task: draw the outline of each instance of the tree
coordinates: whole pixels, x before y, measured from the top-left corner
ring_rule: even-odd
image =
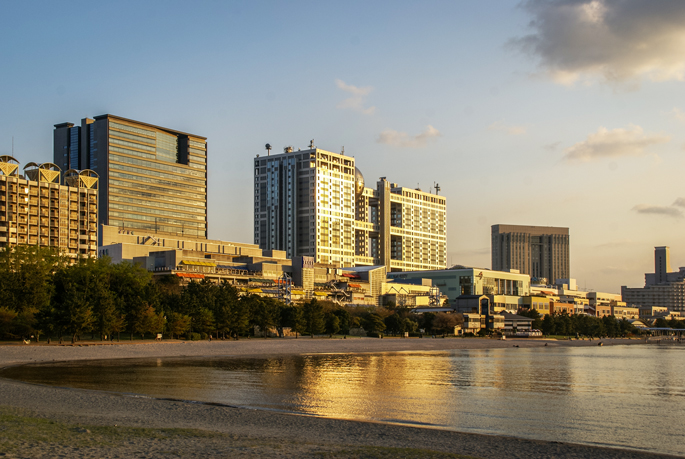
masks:
[[[432,327],[435,330],[441,331],[443,333],[454,333],[454,329],[458,324],[457,318],[455,314],[448,314],[443,312],[437,314],[433,320]]]
[[[290,327],[291,331],[295,333],[296,339],[298,334],[306,333],[306,322],[303,315],[303,307],[292,305],[288,305],[281,309],[281,327]]]
[[[13,322],[18,313],[4,306],[0,306],[0,338],[12,338],[16,337],[12,333],[12,328]]]
[[[306,332],[310,334],[312,337],[316,334],[322,333],[325,329],[323,309],[322,305],[315,299],[313,299],[303,305],[303,315],[306,326]]]
[[[178,336],[185,333],[189,330],[191,318],[189,316],[174,312],[169,312],[167,318],[167,327],[171,335],[172,340],[175,334],[178,338]]]
[[[383,319],[379,314],[375,313],[370,313],[364,318],[363,325],[364,329],[369,333],[373,334],[382,332],[387,328]]]
[[[340,321],[339,317],[332,312],[330,312],[325,314],[325,329],[326,333],[330,334],[330,335],[338,333],[340,330]]]

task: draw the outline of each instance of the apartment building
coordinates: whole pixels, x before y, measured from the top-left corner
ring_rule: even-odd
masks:
[[[390,271],[440,269],[446,267],[446,203],[444,197],[392,184],[382,177],[375,188],[366,188],[362,172],[357,168],[353,157],[316,148],[312,142],[307,150],[295,150],[288,146],[283,153],[256,157],[254,161],[254,243],[264,250],[284,250],[289,258],[296,256],[313,257],[316,263],[330,263],[345,267],[383,265]]]
[[[62,169],[87,169],[96,172],[99,177],[99,224],[109,225],[130,231],[207,238],[207,143],[204,137],[107,114],[81,120],[80,127],[70,123],[56,124],[54,130],[54,163]]]
[[[57,165],[50,163],[28,163],[23,169],[24,175],[19,174],[19,162],[11,156],[0,156],[0,248],[15,245],[32,245],[57,248],[63,253],[73,258],[81,256],[97,257],[98,175],[90,170],[79,171],[71,169],[63,173]]]
[[[493,270],[503,270],[516,269],[522,273],[530,275],[534,282],[544,279],[550,284],[555,283],[557,279],[565,279],[570,278],[570,245],[569,228],[513,225],[500,225],[492,225],[491,234],[491,253]]]

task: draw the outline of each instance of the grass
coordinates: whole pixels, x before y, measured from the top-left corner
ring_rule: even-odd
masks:
[[[0,407],[0,456],[39,457],[137,457],[144,451],[146,457],[219,457],[244,458],[277,456],[282,457],[299,457],[379,459],[411,458],[434,459],[466,459],[466,456],[423,449],[320,444],[257,438],[193,429],[169,428],[150,428],[86,425],[36,417],[16,409]]]

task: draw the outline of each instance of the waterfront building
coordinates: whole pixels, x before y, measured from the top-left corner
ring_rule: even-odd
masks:
[[[666,308],[671,311],[685,311],[685,267],[680,267],[678,271],[672,273],[670,265],[670,247],[655,247],[655,273],[645,273],[645,286],[640,288],[630,288],[626,286],[621,286],[622,299],[629,305],[634,305],[639,307],[656,306]]]
[[[570,251],[569,228],[555,227],[508,225],[498,224],[491,227],[491,247],[492,269],[499,271],[515,269],[522,273],[530,275],[534,282],[545,278],[547,283],[555,283],[557,279],[565,279],[570,278]]]
[[[611,305],[611,314],[618,319],[635,319],[639,318],[639,308],[630,306],[627,306],[625,302],[621,301],[612,301],[610,307]]]
[[[312,143],[309,149],[295,151],[289,147],[280,154],[257,156],[254,161],[254,243],[264,250],[284,250],[288,257],[305,256],[314,258],[315,262],[349,267],[383,265],[390,271],[396,271],[445,268],[446,264],[446,202],[443,196],[398,186],[381,177],[375,189],[365,187],[364,177],[357,167],[353,157],[316,148]]]
[[[449,269],[441,270],[398,272],[391,272],[387,274],[388,278],[400,280],[421,279],[430,279],[435,287],[438,287],[443,294],[447,295],[450,304],[455,305],[458,297],[462,295],[483,295],[492,296],[490,299],[495,311],[504,310],[517,310],[521,303],[520,298],[531,294],[530,276],[514,271],[506,272],[460,266]]]
[[[148,233],[207,238],[207,138],[108,114],[81,120],[80,127],[70,123],[56,124],[54,130],[54,163],[64,170],[71,169],[87,169],[95,171],[100,178],[99,187],[99,223],[113,226],[129,231],[144,231]]]
[[[78,171],[73,169],[68,170],[63,173],[57,165],[50,163],[39,164],[31,162],[23,168],[24,174],[20,176],[18,160],[10,156],[0,156],[0,248],[16,245],[31,245],[57,248],[62,253],[72,258],[97,256],[97,243],[98,179],[97,174],[89,170]]]

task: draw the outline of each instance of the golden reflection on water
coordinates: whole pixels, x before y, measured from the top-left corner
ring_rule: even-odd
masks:
[[[312,355],[261,359],[163,359],[42,365],[10,368],[2,372],[2,376],[47,384],[145,394],[160,397],[223,403],[230,405],[301,412],[328,417],[425,424],[458,430],[541,439],[638,448],[674,454],[685,454],[685,439],[680,433],[681,416],[685,409],[685,370],[683,349],[665,349],[652,346],[615,346],[603,348],[554,348],[479,350],[369,354]]]

